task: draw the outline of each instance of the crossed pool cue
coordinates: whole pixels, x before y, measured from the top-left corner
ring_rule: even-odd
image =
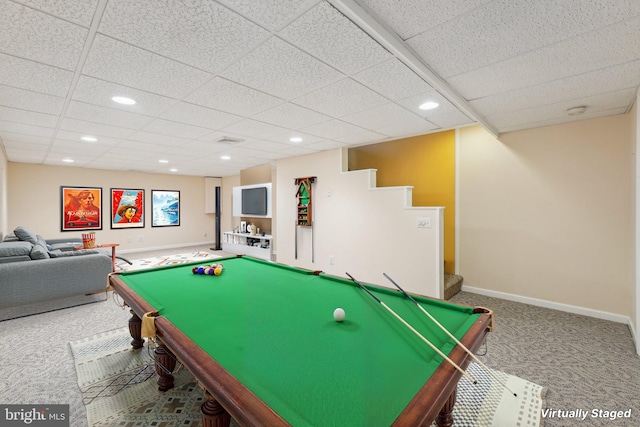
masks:
[[[491,369],[490,369],[481,361],[464,345],[443,326],[423,307],[410,295],[385,273],[382,274],[395,286],[426,315],[441,329],[475,361],[500,384],[515,397],[518,395],[508,387],[504,381],[497,377]],[[390,313],[393,315],[422,340],[426,343],[450,364],[464,375],[468,380],[477,385],[477,381],[475,380],[459,366],[445,355],[436,347],[383,302],[379,298],[374,295],[365,287],[348,273],[345,274],[364,290]]]
[[[399,315],[376,296],[368,289],[349,274],[349,273],[345,273],[352,281],[363,289],[383,307],[391,314],[395,317],[423,341],[427,344],[443,358],[469,380],[474,384],[478,382],[464,370],[449,358],[439,349],[410,325]]]
[[[385,273],[383,273],[384,277],[386,278],[395,286],[410,300],[442,330],[458,345],[477,363],[484,368],[487,373],[488,373],[508,391],[517,397],[517,394],[511,390],[509,388],[505,383],[494,374],[492,370],[487,367],[483,362],[478,359],[476,355],[465,346],[443,326],[422,306],[410,295]]]

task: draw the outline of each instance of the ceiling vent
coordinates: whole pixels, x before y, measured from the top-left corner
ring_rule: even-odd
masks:
[[[235,145],[240,143],[244,141],[243,139],[234,138],[230,137],[223,136],[223,137],[215,142],[228,145]]]

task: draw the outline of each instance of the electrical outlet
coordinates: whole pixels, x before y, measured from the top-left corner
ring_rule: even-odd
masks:
[[[334,257],[332,254],[329,258],[329,263],[330,265],[334,265],[335,263]]]
[[[431,228],[431,218],[425,217],[418,217],[417,220],[417,227],[420,228]]]

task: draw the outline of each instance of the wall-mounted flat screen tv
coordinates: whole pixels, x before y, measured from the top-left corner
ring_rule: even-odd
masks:
[[[258,187],[254,188],[242,188],[242,215],[267,215],[267,187]]]

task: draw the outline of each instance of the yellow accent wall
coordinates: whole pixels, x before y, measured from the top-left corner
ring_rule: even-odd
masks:
[[[444,243],[445,273],[453,274],[455,270],[455,130],[419,136],[349,149],[348,162],[349,170],[377,169],[377,183],[378,187],[413,185],[413,206],[444,206]]]

